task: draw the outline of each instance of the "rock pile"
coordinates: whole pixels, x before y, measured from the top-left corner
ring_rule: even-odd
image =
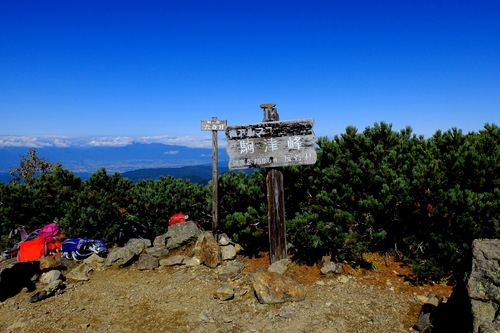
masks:
[[[23,288],[34,289],[38,280],[38,290],[30,296],[30,302],[37,302],[63,291],[65,286],[64,281],[88,281],[91,277],[93,271],[105,269],[112,266],[125,267],[137,262],[136,270],[153,270],[165,267],[182,265],[188,267],[195,267],[203,265],[216,270],[219,280],[226,283],[214,291],[214,299],[227,300],[246,294],[249,290],[253,289],[257,298],[261,303],[270,304],[282,303],[288,301],[300,301],[304,299],[305,294],[301,286],[291,279],[282,275],[290,262],[287,258],[270,266],[269,272],[253,272],[250,279],[234,282],[243,276],[244,262],[236,260],[236,255],[242,249],[223,233],[216,237],[210,232],[202,232],[193,221],[189,221],[169,226],[167,233],[156,237],[151,245],[151,240],[139,239],[130,239],[124,246],[113,249],[106,258],[93,255],[79,263],[63,258],[56,258],[46,257],[36,261],[26,262],[18,262],[11,260],[3,265],[0,272],[0,285],[3,290],[13,290],[10,294],[0,295],[0,302],[17,293]],[[172,254],[171,251],[179,249],[190,249],[189,254]]]

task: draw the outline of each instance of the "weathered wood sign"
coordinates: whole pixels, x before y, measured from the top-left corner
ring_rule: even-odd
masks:
[[[313,128],[314,121],[311,117],[306,119],[284,121],[275,121],[244,125],[228,126],[225,131],[226,137],[228,142],[227,147],[227,152],[230,158],[229,165],[229,169],[264,168],[262,167],[271,168],[295,165],[314,164],[317,158],[316,151],[314,147],[315,143]]]

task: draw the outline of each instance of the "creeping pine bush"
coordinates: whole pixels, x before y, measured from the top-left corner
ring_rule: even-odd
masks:
[[[420,280],[438,280],[467,271],[472,241],[477,238],[500,238],[500,128],[486,123],[483,130],[466,134],[454,128],[445,132],[438,131],[429,139],[413,134],[410,126],[398,132],[384,122],[360,131],[350,125],[343,134],[317,138],[318,161],[313,165],[281,168],[284,175],[287,237],[294,259],[315,262],[328,253],[341,262],[361,263],[363,252],[395,252],[419,273]],[[140,221],[156,234],[165,233],[170,215],[182,213],[199,222],[207,229],[211,229],[211,184],[204,186],[168,176],[157,180],[142,180],[135,183],[117,174],[108,175],[102,168],[84,182],[57,164],[51,171],[30,179],[29,186],[22,183],[0,184],[0,232],[4,242],[10,230],[22,224],[30,231],[56,219],[68,237],[83,237],[110,241],[122,221]],[[243,172],[228,172],[219,176],[219,232],[224,232],[251,254],[269,250],[266,186],[266,170],[257,170],[250,175]]]

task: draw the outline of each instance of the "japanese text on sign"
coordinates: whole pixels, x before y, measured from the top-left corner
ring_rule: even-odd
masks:
[[[228,142],[227,151],[230,158],[229,169],[259,168],[260,167],[273,167],[308,164],[314,164],[316,161],[316,152],[314,147],[315,141],[314,134],[312,130],[313,123],[313,119],[300,119],[302,120],[270,122],[255,124],[233,126],[229,126],[225,131]]]
[[[202,120],[201,123],[201,130],[206,131],[225,131],[227,126],[227,120],[211,119],[213,120]]]

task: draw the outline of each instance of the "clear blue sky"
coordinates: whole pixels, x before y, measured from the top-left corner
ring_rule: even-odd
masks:
[[[416,134],[431,135],[436,131],[458,127],[466,132],[481,130],[485,123],[500,123],[500,0],[443,1],[435,0],[296,1],[292,0],[164,1],[0,0],[0,136],[38,136],[43,135],[129,137],[152,136],[205,136],[210,133],[200,131],[200,121],[215,116],[233,125],[261,122],[263,114],[258,105],[275,102],[282,120],[314,118],[316,136],[331,136],[345,132],[345,126],[354,125],[360,130],[382,121],[393,124],[395,131],[410,125]]]

